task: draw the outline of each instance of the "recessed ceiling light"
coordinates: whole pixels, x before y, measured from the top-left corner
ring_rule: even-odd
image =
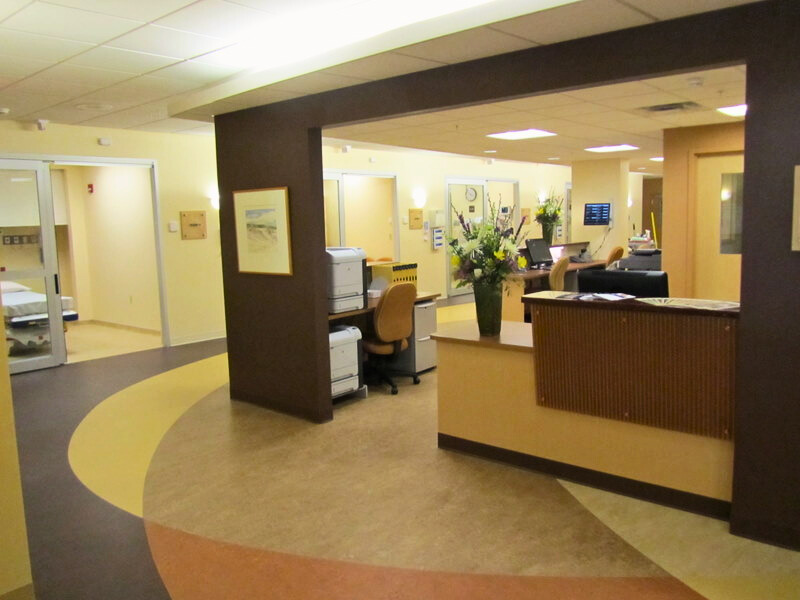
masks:
[[[558,134],[543,130],[530,128],[532,129],[510,131],[488,134],[487,137],[506,140],[518,140],[536,138],[554,136]]]
[[[664,157],[652,157],[648,160],[655,162],[664,162]]]
[[[32,178],[27,177],[13,177],[9,180],[12,182],[19,183],[32,181]]]
[[[747,104],[742,104],[738,105],[718,108],[716,110],[721,113],[729,116],[736,117],[745,117],[747,110]]]
[[[556,156],[552,157],[548,157],[547,160],[555,161],[556,160],[560,160],[560,157]]]
[[[642,171],[647,169],[645,168],[647,167],[638,167],[638,170]]]
[[[640,148],[632,145],[626,144],[620,144],[621,145],[598,146],[600,147],[585,148],[586,151],[598,153],[620,152],[623,151],[636,150]]]
[[[488,154],[492,154],[497,153],[497,150],[484,150],[483,152]]]

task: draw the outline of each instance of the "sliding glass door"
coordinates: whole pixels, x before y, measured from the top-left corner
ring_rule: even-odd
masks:
[[[66,354],[62,310],[72,308],[62,304],[58,282],[58,270],[49,168],[43,161],[0,159],[0,284],[2,295],[4,326],[11,374],[58,365],[66,362]]]

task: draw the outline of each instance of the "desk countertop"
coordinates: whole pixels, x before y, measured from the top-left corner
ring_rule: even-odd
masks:
[[[328,319],[329,321],[352,317],[358,315],[365,314],[373,312],[381,298],[368,298],[368,302],[367,307],[360,309],[353,310],[340,313],[329,314]],[[422,292],[418,290],[415,303],[426,302],[424,301],[434,300],[441,295],[438,293]]]
[[[430,336],[440,342],[448,342],[524,352],[532,352],[533,348],[531,324],[515,321],[503,321],[500,337],[484,337],[479,334],[476,320],[443,323],[439,324],[435,333]]]

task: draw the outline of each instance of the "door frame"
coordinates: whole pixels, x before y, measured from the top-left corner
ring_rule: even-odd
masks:
[[[48,326],[50,341],[50,352],[42,356],[35,356],[17,361],[9,361],[9,372],[13,374],[57,366],[66,363],[66,349],[61,302],[56,283],[59,272],[56,244],[55,227],[51,181],[48,164],[40,160],[16,157],[7,158],[0,155],[0,160],[11,164],[3,165],[3,169],[32,171],[36,173],[37,191],[37,210],[39,218],[39,233],[41,237],[42,261],[40,274],[38,269],[19,272],[20,278],[37,279],[43,277],[47,302]]]
[[[166,273],[164,261],[164,244],[160,214],[160,203],[157,184],[158,178],[158,167],[156,159],[143,159],[119,157],[106,157],[42,154],[0,153],[0,159],[41,161],[46,164],[48,169],[53,165],[64,166],[122,166],[145,167],[149,168],[151,189],[151,198],[156,256],[156,267],[158,284],[162,347],[170,347],[172,343],[169,322],[168,303],[166,293]],[[51,197],[52,206],[52,192],[48,176],[47,186]]]

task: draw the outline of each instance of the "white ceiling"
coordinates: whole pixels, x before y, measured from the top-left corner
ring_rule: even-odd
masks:
[[[212,134],[212,115],[490,55],[746,3],[754,0],[587,0],[509,19],[440,37],[408,45],[354,60],[350,59],[303,76],[289,68],[273,72],[271,85],[253,86],[252,74],[228,65],[224,54],[244,35],[272,20],[303,10],[311,20],[319,12],[366,6],[366,0],[121,0],[0,0],[0,108],[10,108],[10,113],[0,118],[27,121],[45,119],[59,123],[170,132]],[[517,7],[552,0],[507,1]]]
[[[653,175],[662,173],[661,164],[649,159],[662,156],[663,129],[669,128],[733,122],[743,120],[718,113],[717,108],[745,103],[745,66],[735,66],[538,96],[326,129],[322,132],[329,144],[360,142],[369,145],[387,145],[501,159],[570,165],[573,161],[621,158],[630,160],[631,170]],[[514,141],[487,138],[487,134],[531,128],[541,129],[558,134],[551,137]],[[638,150],[605,154],[587,152],[584,148],[618,144],[638,146]],[[641,110],[645,107],[694,101],[698,107],[653,113]]]

